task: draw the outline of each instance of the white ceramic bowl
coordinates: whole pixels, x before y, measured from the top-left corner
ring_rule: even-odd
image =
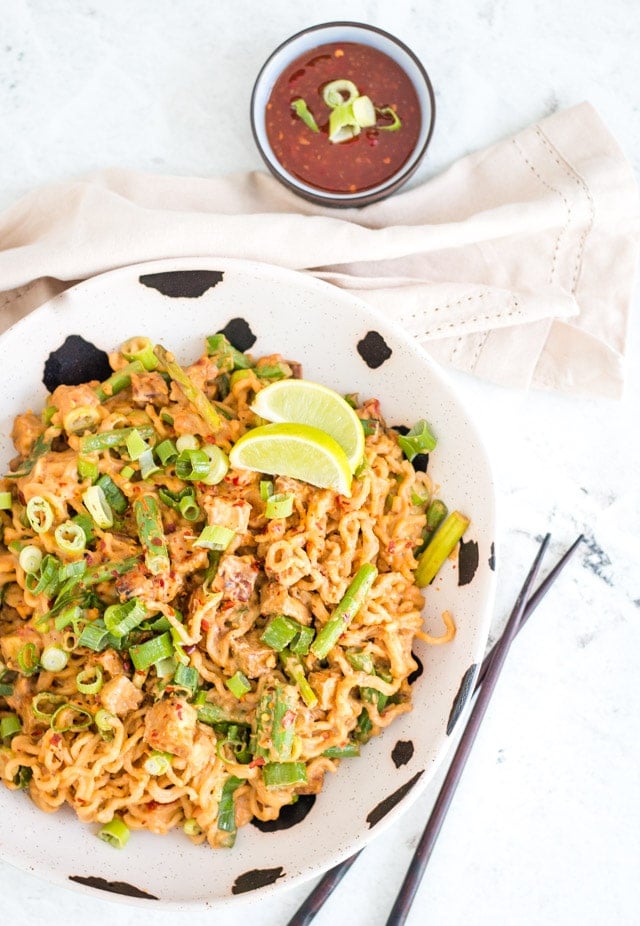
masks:
[[[435,117],[435,98],[430,79],[420,59],[401,41],[389,33],[370,25],[352,22],[330,22],[309,27],[292,36],[280,45],[266,61],[258,75],[253,90],[250,109],[252,129],[257,146],[269,170],[290,190],[316,203],[338,207],[361,206],[383,198],[394,192],[408,180],[415,171],[426,151],[433,132]],[[282,166],[278,160],[268,139],[265,123],[266,106],[276,81],[285,68],[303,54],[319,46],[340,42],[350,42],[368,45],[386,54],[405,71],[416,91],[421,111],[421,127],[417,141],[410,156],[397,172],[378,185],[355,193],[340,193],[323,191],[306,183]]]
[[[426,628],[441,633],[440,613],[448,607],[456,617],[458,633],[450,645],[430,647],[420,643],[414,648],[425,669],[414,683],[414,708],[365,746],[361,758],[345,760],[315,801],[301,802],[308,815],[293,827],[265,833],[251,825],[242,828],[232,851],[195,847],[179,832],[163,837],[135,831],[125,851],[116,851],[96,838],[96,826],[80,824],[68,808],[49,816],[37,810],[25,793],[0,788],[0,857],[48,880],[101,896],[103,889],[126,897],[127,903],[184,907],[229,903],[247,891],[272,891],[308,879],[340,862],[384,830],[421,792],[448,751],[452,726],[465,698],[486,644],[493,594],[494,493],[490,468],[476,430],[446,379],[415,343],[353,297],[308,276],[255,263],[201,258],[157,262],[115,270],[70,289],[12,327],[0,340],[3,390],[0,417],[0,458],[5,466],[14,453],[9,436],[16,412],[41,407],[47,393],[42,383],[45,361],[71,335],[77,335],[107,351],[131,336],[145,334],[164,343],[185,363],[201,354],[204,335],[226,328],[238,346],[259,355],[278,352],[304,363],[304,375],[341,391],[379,398],[388,423],[410,425],[422,416],[430,421],[439,440],[428,469],[450,507],[464,510],[472,519],[459,563],[448,562],[427,595]]]

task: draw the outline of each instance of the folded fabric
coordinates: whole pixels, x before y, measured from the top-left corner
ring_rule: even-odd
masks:
[[[301,200],[262,171],[211,179],[169,177],[113,169],[32,192],[0,216],[0,327],[4,327],[71,283],[110,269],[142,261],[183,256],[220,256],[258,260],[310,273],[359,296],[405,328],[440,362],[511,387],[536,386],[579,394],[617,397],[622,393],[628,320],[640,234],[638,190],[629,165],[595,110],[586,102],[547,118],[512,137],[462,159],[440,176],[381,202],[360,209],[334,210]]]

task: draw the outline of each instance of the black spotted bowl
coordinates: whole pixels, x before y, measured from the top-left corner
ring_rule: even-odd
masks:
[[[165,261],[119,269],[73,287],[9,329],[0,340],[3,377],[0,436],[0,453],[4,467],[14,454],[9,435],[15,413],[44,404],[47,386],[99,377],[105,353],[136,334],[164,342],[185,363],[201,354],[204,336],[222,329],[239,349],[261,355],[277,352],[303,363],[305,376],[341,391],[379,398],[389,425],[410,425],[419,418],[429,419],[440,443],[429,461],[429,471],[450,507],[464,510],[473,520],[457,560],[448,562],[426,596],[425,627],[434,634],[442,633],[441,612],[451,609],[458,627],[453,643],[435,647],[418,642],[415,651],[423,670],[414,681],[414,708],[366,746],[360,758],[345,760],[317,798],[303,798],[284,815],[281,828],[248,825],[240,830],[233,851],[192,846],[179,830],[165,837],[135,831],[125,851],[117,851],[96,838],[97,826],[80,824],[68,808],[50,816],[37,810],[25,793],[0,788],[0,858],[48,880],[104,898],[124,894],[128,903],[184,909],[229,903],[251,891],[253,897],[304,881],[337,864],[381,833],[417,799],[446,755],[487,640],[493,593],[494,490],[490,468],[476,429],[445,378],[416,343],[352,296],[310,277],[256,263],[202,258]]]

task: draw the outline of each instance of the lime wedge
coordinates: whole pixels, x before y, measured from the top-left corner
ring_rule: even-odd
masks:
[[[330,488],[342,495],[350,496],[352,475],[348,460],[342,448],[329,434],[304,424],[276,423],[258,427],[247,432],[235,443],[229,455],[231,467],[247,469],[267,474],[289,476],[322,488]]]
[[[258,392],[252,405],[252,410],[259,416],[271,422],[288,422],[308,425],[328,433],[345,451],[352,474],[362,461],[364,453],[364,431],[360,420],[351,406],[335,391],[317,383],[301,379],[286,379],[274,382]]]

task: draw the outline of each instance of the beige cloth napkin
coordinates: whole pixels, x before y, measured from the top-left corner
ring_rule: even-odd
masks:
[[[171,177],[113,170],[36,190],[0,216],[0,326],[11,322],[73,282],[116,267],[153,259],[184,256],[223,256],[258,260],[310,273],[358,295],[404,327],[440,362],[511,387],[535,386],[582,394],[618,397],[622,391],[628,318],[640,232],[637,184],[621,151],[594,109],[585,103],[554,115],[497,144],[462,159],[436,179],[363,209],[338,210],[315,206],[286,191],[276,180],[261,172],[211,179]]]

